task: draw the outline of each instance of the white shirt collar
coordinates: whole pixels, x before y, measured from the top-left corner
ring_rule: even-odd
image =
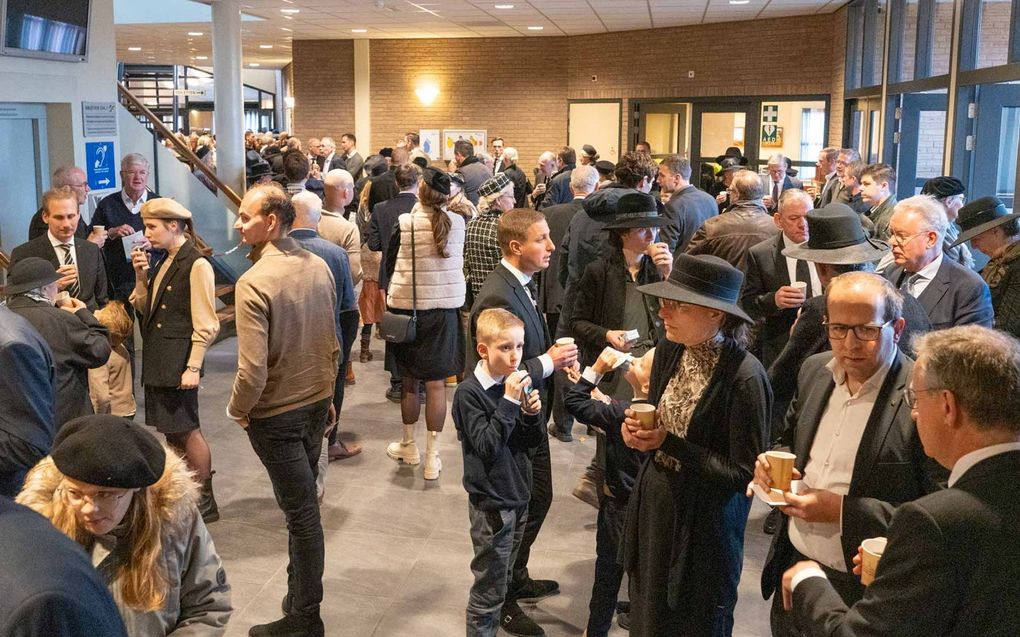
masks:
[[[488,372],[484,360],[480,360],[476,365],[474,372],[476,378],[479,382],[483,390],[487,390],[496,385],[503,383],[504,377],[493,378]]]
[[[948,480],[948,486],[952,487],[966,472],[979,463],[996,455],[1013,451],[1020,451],[1020,442],[1013,442],[994,445],[975,450],[966,454],[957,460],[953,467]]]
[[[356,148],[352,147],[349,152],[348,152],[344,154],[344,159],[349,158],[356,154],[358,152]]]
[[[876,372],[862,384],[855,396],[859,396],[866,391],[878,391],[885,379],[889,371],[897,353],[897,348],[892,347],[888,359],[884,361]],[[825,367],[832,373],[833,379],[836,384],[841,386],[845,384],[847,375],[844,369],[839,364],[837,359],[834,356]]]
[[[143,190],[142,194],[137,202],[132,201],[124,189],[122,189],[121,192],[122,200],[125,205],[132,214],[139,214],[142,205],[147,201],[148,191],[147,189]]]
[[[501,264],[506,268],[520,281],[522,285],[527,285],[531,281],[532,277],[526,275],[509,263],[506,258],[501,259]]]
[[[51,231],[47,230],[47,235],[49,239],[51,244],[54,248],[58,248],[66,243],[70,244],[73,250],[74,245],[74,241],[75,237],[73,235],[70,240],[66,242],[60,240],[53,235]],[[60,253],[63,257],[63,252]]]
[[[791,248],[800,245],[799,243],[795,242],[788,237],[785,233],[781,233],[783,238],[784,246],[786,248]]]
[[[933,279],[941,265],[944,257],[944,253],[940,253],[938,257],[915,274],[921,278],[929,281]]]

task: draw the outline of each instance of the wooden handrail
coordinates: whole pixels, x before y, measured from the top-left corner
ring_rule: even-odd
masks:
[[[10,263],[10,259],[8,255],[0,249],[0,270],[5,270],[9,267]]]
[[[235,191],[218,179],[216,173],[187,146],[178,139],[175,134],[171,131],[135,96],[122,84],[117,84],[119,94],[147,119],[159,135],[169,140],[177,152],[182,156],[192,165],[196,167],[232,202],[238,207],[241,202],[241,198]]]

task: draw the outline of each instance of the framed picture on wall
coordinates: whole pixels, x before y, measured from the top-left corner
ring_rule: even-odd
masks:
[[[465,140],[471,142],[476,153],[482,152],[486,152],[487,146],[487,130],[453,129],[443,129],[443,159],[447,161],[454,159],[454,143],[460,140]]]
[[[441,137],[440,129],[419,129],[419,136],[420,148],[432,160],[437,160],[442,156]]]

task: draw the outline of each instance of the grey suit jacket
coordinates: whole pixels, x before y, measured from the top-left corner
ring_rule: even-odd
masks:
[[[799,584],[793,593],[793,611],[797,624],[811,637],[874,637],[890,635],[917,637],[1015,636],[1020,626],[1020,545],[1016,540],[1016,530],[1020,525],[1020,501],[1015,496],[1015,488],[1020,479],[1020,452],[1014,451],[992,456],[971,467],[951,488],[904,505],[897,510],[888,531],[888,544],[877,570],[876,579],[866,590],[863,598],[849,609],[828,582],[821,578],[808,578]]]
[[[671,244],[675,243],[674,255],[685,251],[690,240],[708,219],[719,214],[718,206],[714,197],[692,185],[683,189],[673,192],[664,206],[663,212],[672,222],[671,227],[665,227],[662,231],[663,240]]]
[[[857,451],[848,494],[843,499],[841,540],[847,572],[852,572],[852,558],[863,539],[885,535],[897,506],[941,489],[948,473],[925,454],[903,392],[910,378],[914,362],[897,350],[896,356],[880,389]],[[809,357],[800,369],[797,393],[787,413],[786,429],[776,446],[785,447],[797,456],[795,466],[803,474],[821,420],[835,385],[832,375],[825,367],[834,356],[831,351]],[[779,586],[783,572],[793,563],[794,551],[788,532],[789,519],[785,515],[775,535],[763,570],[761,584],[764,597],[768,598]]]
[[[359,179],[363,169],[364,164],[364,160],[358,151],[343,159],[346,165],[346,169],[352,176],[355,181]]]
[[[933,330],[937,330],[967,324],[976,324],[993,328],[994,314],[989,287],[979,275],[948,258],[944,258],[934,278],[917,298],[927,313]],[[895,266],[886,270],[885,277],[899,288],[908,275],[901,266]]]
[[[842,185],[838,176],[834,174],[823,186],[819,194],[815,199],[814,205],[816,209],[824,206],[835,201],[839,201],[839,194],[842,189]]]
[[[889,224],[894,208],[897,203],[897,199],[893,194],[885,200],[866,215],[871,221],[874,227],[874,237],[887,242],[891,234]]]
[[[83,302],[90,311],[94,312],[108,303],[107,279],[104,261],[99,248],[89,241],[75,237],[74,243],[80,290],[77,298]],[[14,248],[11,257],[12,265],[23,258],[30,257],[40,257],[49,261],[58,269],[62,264],[62,260],[52,246],[47,233]]]

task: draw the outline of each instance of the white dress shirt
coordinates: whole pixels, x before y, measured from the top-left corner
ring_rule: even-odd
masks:
[[[474,373],[482,388],[485,391],[498,384],[502,384],[506,381],[504,376],[496,377],[491,376],[488,369],[486,360],[479,360],[475,368]],[[503,398],[515,404],[520,405],[520,400],[511,397],[504,394]]]
[[[827,490],[842,496],[848,495],[858,449],[879,392],[896,354],[895,348],[888,359],[853,395],[849,391],[846,374],[834,357],[827,366],[836,384],[820,420],[805,467],[803,482],[811,488]],[[790,518],[789,535],[792,544],[802,554],[840,572],[847,572],[841,540],[841,523],[812,523],[796,518]]]
[[[520,271],[503,258],[501,263],[507,270],[511,272],[524,288],[527,295],[530,297],[531,293],[527,287],[532,278]],[[543,379],[548,377],[554,372],[554,365],[551,356],[543,352],[538,358],[542,365],[543,369]],[[533,304],[540,321],[544,321],[542,313],[538,311],[536,298],[531,298]]]
[[[907,273],[907,280],[913,282],[907,284],[907,292],[915,298],[919,297],[927,287],[937,273],[943,261],[944,254],[940,253],[936,259],[916,273]]]
[[[142,194],[137,201],[133,201],[128,195],[125,190],[121,190],[122,201],[130,212],[134,215],[140,214],[141,207],[146,202],[148,194],[148,190],[143,190]]]
[[[815,296],[822,293],[822,285],[818,276],[814,262],[807,261],[811,282],[811,291]],[[797,281],[797,276],[796,269],[797,259],[789,257],[784,257],[786,261],[790,283]],[[783,236],[784,248],[791,248],[800,245],[788,238],[784,232]]]
[[[65,252],[62,246],[66,244],[64,242],[57,238],[48,230],[47,235],[60,264],[63,265],[65,258]],[[66,243],[69,244],[71,256],[74,264],[77,265],[77,258],[73,235]]]

